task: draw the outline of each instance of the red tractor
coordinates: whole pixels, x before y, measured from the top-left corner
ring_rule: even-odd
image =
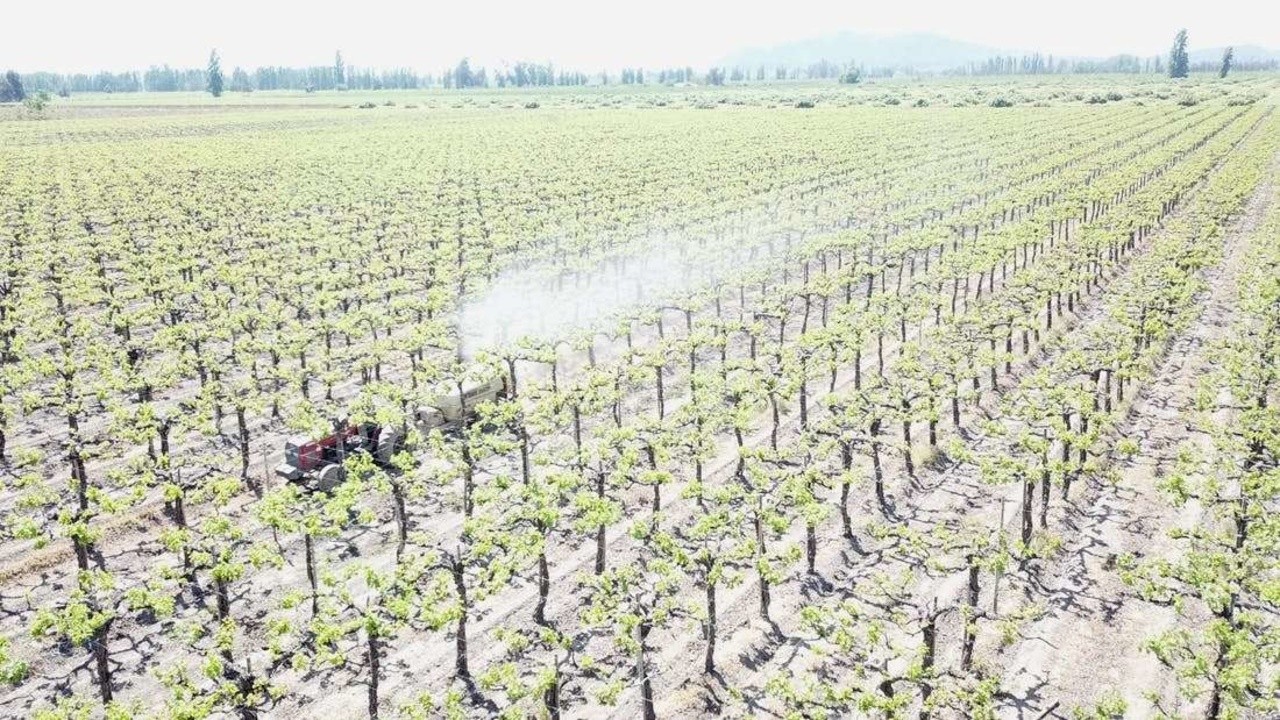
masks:
[[[314,485],[314,489],[328,492],[335,488],[345,477],[344,462],[347,456],[360,451],[371,451],[377,448],[382,429],[378,425],[367,424],[363,425],[347,425],[337,432],[313,441],[303,436],[296,436],[286,440],[284,461],[276,467],[276,474],[290,481]]]
[[[286,441],[284,461],[274,469],[277,475],[289,481],[303,484],[310,489],[329,493],[345,479],[344,461],[350,454],[368,451],[379,464],[388,465],[404,439],[398,429],[382,427],[374,424],[344,424],[340,430],[316,440],[295,436]],[[462,387],[442,387],[432,404],[418,408],[414,419],[417,427],[424,435],[434,429],[458,427],[471,418],[477,405],[495,401],[506,394],[505,378],[495,378],[487,381],[463,383]]]

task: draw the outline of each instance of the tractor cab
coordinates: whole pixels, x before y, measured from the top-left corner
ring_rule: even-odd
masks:
[[[332,434],[316,440],[311,440],[304,436],[295,436],[286,441],[284,452],[284,460],[275,470],[277,475],[292,482],[317,483],[321,489],[330,490],[346,476],[343,464],[347,456],[360,451],[373,451],[379,447],[378,441],[381,434],[381,427],[371,424],[351,424]]]

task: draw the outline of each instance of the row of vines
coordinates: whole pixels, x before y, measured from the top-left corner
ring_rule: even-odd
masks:
[[[666,716],[691,711],[812,717],[989,717],[1001,696],[997,657],[1036,616],[1034,573],[1056,560],[1073,506],[1117,456],[1130,403],[1193,317],[1203,269],[1221,260],[1221,235],[1272,166],[1277,122],[1266,104],[1205,103],[1189,108],[1048,108],[1036,113],[941,109],[907,115],[867,108],[806,116],[731,114],[655,118],[582,113],[340,119],[322,126],[278,110],[182,125],[172,138],[133,138],[125,121],[65,120],[56,135],[0,157],[0,477],[1,670],[5,715],[46,717],[271,717]],[[1242,406],[1240,424],[1215,429],[1222,459],[1171,479],[1175,500],[1196,496],[1235,529],[1207,521],[1181,565],[1121,564],[1145,595],[1198,593],[1214,610],[1211,635],[1176,634],[1151,641],[1162,661],[1211,685],[1215,718],[1271,706],[1275,646],[1273,410],[1274,292],[1250,303],[1211,402]],[[322,435],[348,420],[401,428],[408,442],[388,466],[356,454],[333,493],[310,492],[271,475],[285,435]],[[498,374],[510,391],[458,431],[417,432],[412,414],[443,388]],[[1274,290],[1274,248],[1261,239],[1249,283]]]

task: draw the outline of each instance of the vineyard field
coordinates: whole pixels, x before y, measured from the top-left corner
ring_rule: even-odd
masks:
[[[805,718],[1086,720],[1280,718],[1280,75],[1246,72],[1181,80],[1123,75],[886,79],[857,83],[284,93],[74,95],[41,116],[0,105],[0,718],[98,718]]]

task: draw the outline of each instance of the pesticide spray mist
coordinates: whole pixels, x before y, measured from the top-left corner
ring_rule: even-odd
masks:
[[[554,343],[583,328],[603,326],[613,316],[647,307],[655,307],[712,286],[722,278],[765,265],[773,257],[791,247],[790,235],[754,236],[746,229],[680,238],[647,238],[578,271],[543,263],[502,273],[483,293],[464,304],[458,321],[462,357],[470,359],[480,350],[501,347],[525,337]]]

